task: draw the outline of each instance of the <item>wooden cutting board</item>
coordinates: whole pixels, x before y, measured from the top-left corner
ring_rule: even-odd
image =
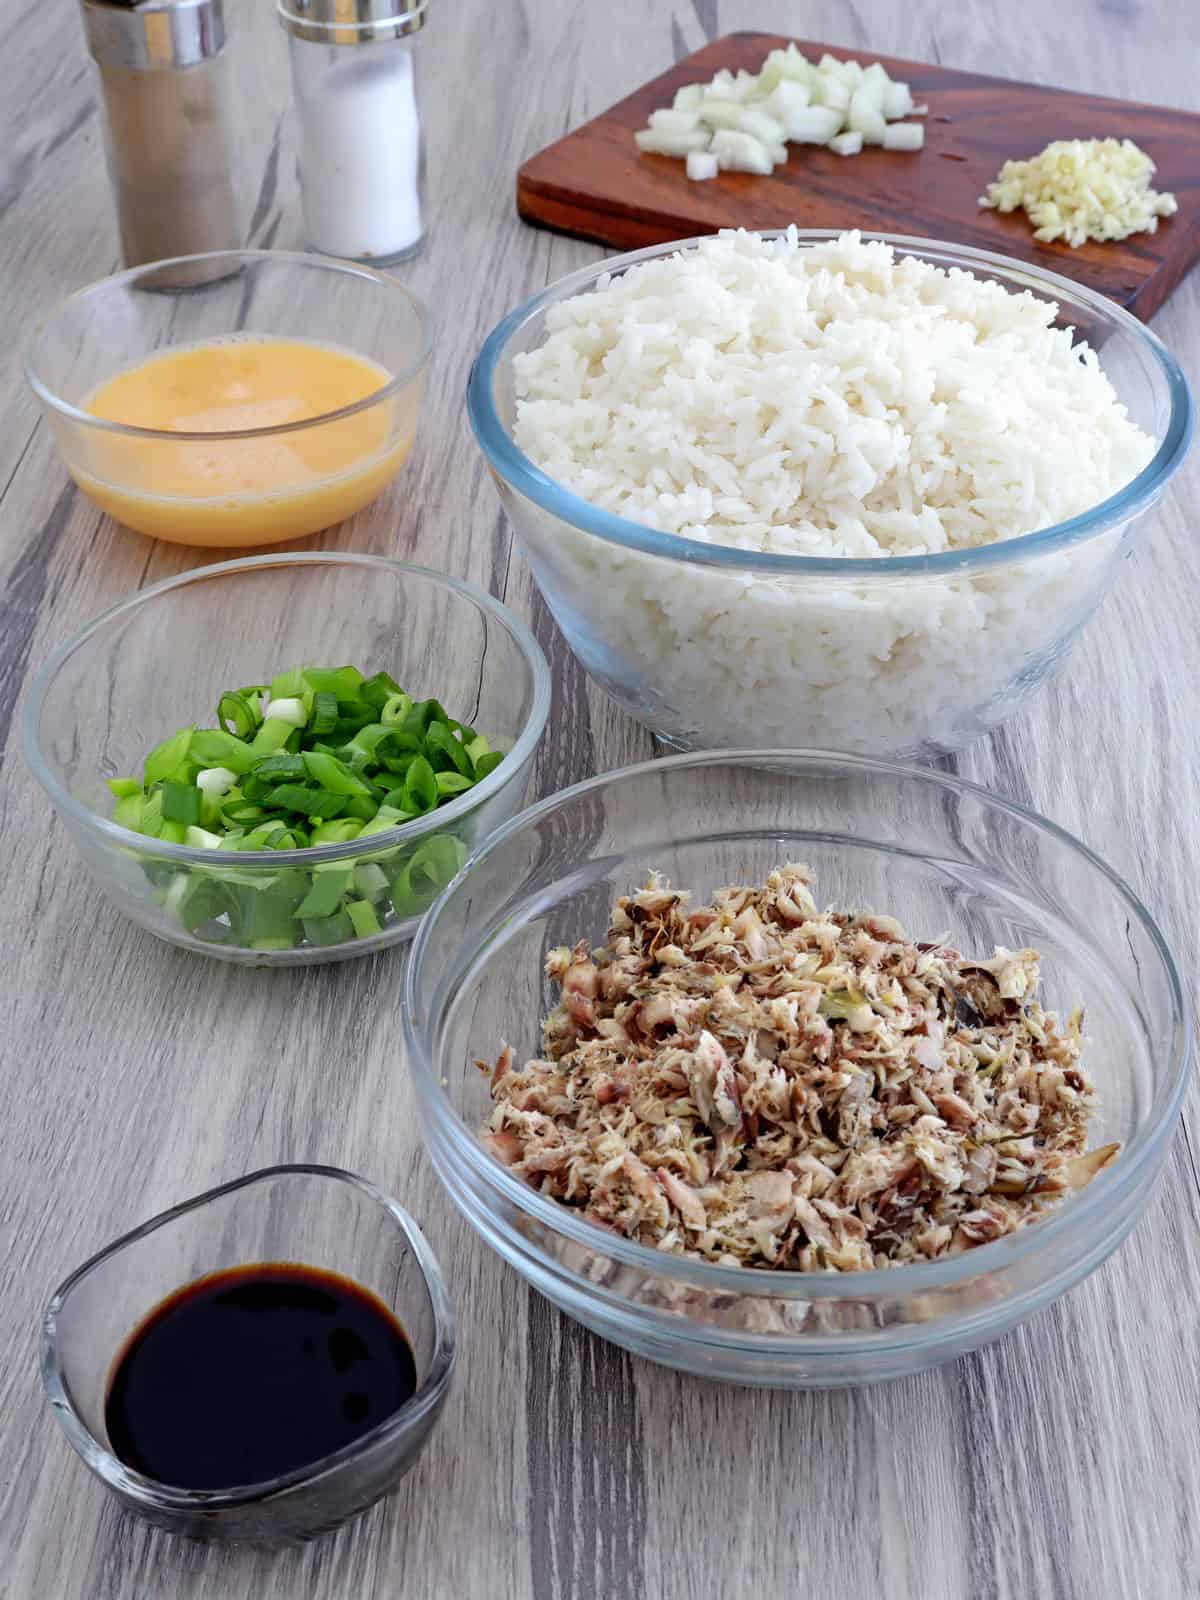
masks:
[[[627,250],[733,227],[853,228],[950,241],[1000,252],[1054,270],[1099,290],[1147,321],[1200,256],[1200,115],[1075,93],[800,40],[794,41],[810,60],[824,55],[882,61],[891,77],[910,82],[916,102],[928,102],[925,150],[913,155],[870,149],[848,159],[816,146],[789,146],[789,160],[769,177],[730,173],[702,183],[687,180],[683,162],[639,153],[632,136],[654,109],[670,105],[679,86],[709,80],[719,68],[759,70],[768,52],[790,42],[780,37],[743,31],[717,40],[525,163],[516,180],[518,210],[529,221]],[[1004,217],[976,202],[1007,158],[1028,158],[1056,138],[1130,137],[1157,162],[1156,188],[1175,193],[1181,210],[1154,233],[1073,249],[1061,243],[1040,244],[1022,211]]]

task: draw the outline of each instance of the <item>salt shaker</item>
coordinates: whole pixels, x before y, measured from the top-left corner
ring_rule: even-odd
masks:
[[[132,266],[176,256],[236,248],[241,243],[231,169],[222,0],[81,0],[86,40],[98,68],[106,115],[105,146],[116,201],[124,265]]]
[[[309,247],[324,254],[383,265],[396,263],[415,253],[423,236],[423,150],[414,71],[415,41],[424,24],[428,0],[278,0],[278,16],[289,37],[293,84],[299,122],[299,172],[306,239]]]

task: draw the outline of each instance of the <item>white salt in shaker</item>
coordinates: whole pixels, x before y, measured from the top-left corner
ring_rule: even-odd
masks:
[[[279,19],[288,33],[300,138],[299,170],[306,239],[312,250],[344,258],[387,265],[413,255],[423,238],[423,150],[414,74],[415,39],[424,23],[428,0],[278,0]]]

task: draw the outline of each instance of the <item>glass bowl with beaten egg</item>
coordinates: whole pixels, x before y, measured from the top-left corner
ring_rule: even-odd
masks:
[[[26,358],[26,371],[72,478],[92,501],[126,527],[174,543],[233,549],[306,537],[351,516],[379,495],[404,465],[414,441],[431,338],[426,308],[392,277],[362,266],[296,253],[244,249],[155,263],[116,274],[71,295],[38,329]]]

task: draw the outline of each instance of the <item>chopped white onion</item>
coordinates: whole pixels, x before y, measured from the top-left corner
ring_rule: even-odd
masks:
[[[762,175],[768,175],[773,171],[774,163],[766,146],[754,136],[739,130],[720,130],[712,138],[712,152],[716,155],[720,171],[740,171]]]
[[[913,152],[921,150],[924,146],[925,130],[920,123],[900,122],[890,125],[885,129],[883,137],[883,147],[888,150]]]
[[[885,87],[881,108],[887,120],[894,120],[906,116],[913,108],[912,95],[907,83],[892,81]]]
[[[649,126],[658,133],[674,135],[695,130],[700,126],[700,119],[696,112],[673,109],[664,109],[650,113]]]
[[[642,152],[659,154],[683,159],[689,153],[706,149],[709,143],[709,135],[706,129],[698,128],[692,131],[676,134],[661,133],[654,129],[642,130],[635,134],[635,139]]]
[[[681,111],[697,111],[705,93],[705,86],[701,84],[690,84],[679,89],[674,98],[673,109]]]
[[[852,92],[849,84],[838,78],[827,77],[820,80],[813,96],[813,102],[839,112],[845,112],[851,102]]]
[[[770,93],[765,103],[766,110],[786,129],[790,118],[797,112],[806,108],[811,103],[811,91],[806,85],[791,79],[783,79]]]
[[[860,84],[860,91],[869,93],[873,101],[882,107],[887,91],[892,85],[892,81],[880,62],[874,62],[864,70]]]
[[[780,144],[784,141],[785,130],[783,125],[763,109],[756,107],[747,107],[742,109],[738,126],[742,131],[750,134],[767,146]]]
[[[874,102],[874,96],[864,88],[857,90],[851,100],[846,119],[850,130],[860,132],[865,143],[882,143],[886,125],[885,118]]]
[[[733,99],[712,95],[705,97],[698,111],[701,121],[713,128],[738,128],[743,111],[741,104]]]
[[[787,159],[787,143],[823,144],[839,155],[858,154],[866,143],[897,151],[916,151],[924,145],[920,125],[897,121],[927,111],[927,106],[914,106],[909,84],[891,80],[882,63],[838,59],[826,53],[819,62],[810,62],[794,44],[770,52],[759,72],[719,70],[708,84],[687,84],[676,91],[673,106],[651,113],[648,127],[634,135],[640,150],[686,160],[688,176],[702,182],[724,169],[766,175]]]
[[[842,125],[842,119],[839,113],[830,108],[822,106],[811,106],[797,112],[792,119],[788,131],[791,142],[803,143],[824,144],[838,132]]]

